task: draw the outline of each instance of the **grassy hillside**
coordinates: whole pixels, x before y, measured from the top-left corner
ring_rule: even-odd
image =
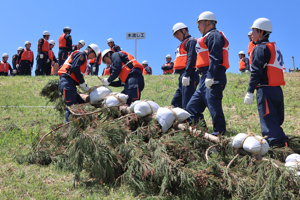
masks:
[[[63,198],[72,199],[93,198],[98,199],[128,199],[139,198],[125,185],[119,187],[113,188],[97,185],[92,187],[82,182],[75,190],[72,186],[73,173],[62,171],[54,169],[53,165],[48,166],[28,165],[20,165],[16,162],[15,158],[19,155],[25,154],[31,150],[31,144],[37,133],[48,132],[55,125],[63,122],[63,118],[57,111],[52,108],[52,104],[47,102],[47,100],[39,96],[39,92],[48,81],[59,77],[0,77],[0,149],[0,199],[44,199],[45,197],[51,199]],[[258,134],[260,133],[259,119],[256,104],[246,106],[243,102],[249,80],[249,75],[227,74],[228,83],[224,92],[223,107],[227,125],[227,131],[226,136],[234,135],[240,132],[246,132],[250,130]],[[299,92],[300,84],[300,73],[291,73],[285,75],[286,84],[283,88],[285,100],[285,120],[283,128],[287,135],[299,135],[300,131],[300,124],[298,117],[300,114],[300,96]],[[169,75],[167,76],[149,76],[145,77],[145,88],[142,94],[141,98],[155,101],[161,106],[169,106],[178,84],[178,75]],[[99,85],[99,78],[89,76],[85,78],[88,86]],[[204,114],[206,120],[210,131],[212,132],[211,118],[207,109]],[[119,92],[123,88],[111,88],[114,92]],[[21,107],[23,106],[43,106],[41,107]]]

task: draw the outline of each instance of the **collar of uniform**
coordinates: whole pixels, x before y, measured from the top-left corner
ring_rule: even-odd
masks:
[[[255,44],[269,43],[268,42],[270,41],[268,39],[264,39],[259,42]]]
[[[183,42],[187,39],[191,37],[191,35],[188,35],[188,36],[184,38],[182,42]]]
[[[212,30],[216,30],[216,28],[213,28],[211,29],[201,36],[204,37],[206,35],[208,35]]]

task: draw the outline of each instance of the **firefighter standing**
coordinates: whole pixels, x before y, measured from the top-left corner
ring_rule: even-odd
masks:
[[[69,54],[72,50],[72,38],[70,34],[71,33],[71,29],[68,26],[63,29],[63,33],[64,32],[59,38],[59,50],[58,54],[59,66],[60,67],[63,65]]]
[[[5,52],[2,56],[2,60],[0,64],[0,76],[8,76],[9,72],[10,72],[11,75],[12,73],[12,69],[9,63],[7,63],[8,58],[8,54],[6,53]]]
[[[161,68],[163,71],[163,75],[169,74],[173,74],[174,71],[173,68],[174,63],[172,61],[171,63],[172,58],[170,54],[169,53],[166,57],[167,64],[166,62]]]
[[[72,45],[72,52],[76,51],[74,50],[79,50],[85,46],[85,41],[84,40],[80,40],[77,45]]]
[[[246,56],[245,58],[245,53],[244,51],[240,51],[238,55],[240,59],[239,64],[239,71],[242,73],[248,73],[250,71],[249,66],[249,60]]]
[[[58,70],[58,61],[53,51],[52,50],[55,45],[55,41],[54,40],[50,40],[49,43],[48,59],[46,64],[47,66],[45,72],[46,75],[56,75]]]
[[[19,55],[18,58],[17,62],[18,64],[16,66],[18,75],[30,75],[31,77],[31,72],[34,62],[34,55],[30,48],[31,48],[31,43],[28,41],[26,41],[25,44],[25,49],[21,50]]]
[[[109,38],[107,41],[107,43],[110,48],[113,52],[117,52],[121,51],[121,50],[120,46],[116,45],[115,44],[113,38]]]
[[[20,63],[17,63],[18,57],[20,53],[24,48],[23,47],[19,47],[17,50],[17,54],[14,54],[12,58],[13,71],[13,75],[16,75],[17,73],[17,69],[16,65]]]
[[[49,61],[48,57],[49,45],[48,40],[50,36],[50,34],[48,31],[44,31],[43,34],[43,38],[39,39],[37,47],[37,58],[36,56],[37,63],[35,73],[36,76],[41,75],[46,75],[46,73],[47,69],[46,69],[48,65],[47,64]]]
[[[142,63],[142,64],[144,68],[143,69],[143,73],[142,71],[143,75],[152,75],[152,69],[149,65],[148,67],[148,61],[146,60],[145,59]]]

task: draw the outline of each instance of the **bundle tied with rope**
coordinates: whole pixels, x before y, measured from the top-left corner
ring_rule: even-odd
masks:
[[[133,112],[140,117],[144,117],[150,115],[151,115],[156,112],[161,107],[158,104],[152,101],[148,100],[140,100],[133,102],[130,106],[130,111]]]
[[[120,93],[110,93],[110,94],[104,97],[103,100],[104,100],[103,102],[103,106],[118,106],[126,104],[128,97],[129,99],[128,95],[127,95]]]

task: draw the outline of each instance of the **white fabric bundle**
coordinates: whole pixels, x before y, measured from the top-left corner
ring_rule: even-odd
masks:
[[[111,93],[112,93],[112,91],[106,87],[105,86],[101,86],[91,92],[89,96],[90,96],[90,101],[92,104],[97,103],[103,99],[103,98],[107,96]]]
[[[258,153],[258,151],[260,155],[265,155],[268,151],[270,147],[266,140],[264,139],[260,136],[256,136],[256,138],[251,136],[248,136],[247,138],[247,134],[243,133],[240,133],[236,135],[233,140],[232,145],[235,148],[239,148],[243,147],[244,150],[251,153]],[[262,145],[260,142],[259,140],[263,140],[262,141]],[[243,145],[242,143],[243,141]]]
[[[111,93],[111,95],[110,93],[106,99],[105,98],[104,104],[107,106],[117,106],[122,103],[126,103],[127,99],[128,99],[128,95],[127,95],[120,93]]]
[[[285,163],[286,161],[285,166],[290,170],[295,170],[299,168],[300,167],[299,162],[300,164],[300,155],[295,153],[293,154],[291,154],[286,158]],[[298,170],[295,175],[295,176],[299,176],[300,174],[300,173]]]
[[[156,115],[156,119],[158,122],[162,127],[163,134],[164,133],[168,131],[168,130],[173,124],[175,120],[175,116],[174,116],[172,111],[170,109],[166,108],[159,108],[157,111]]]
[[[130,105],[130,110],[136,114],[140,117],[144,117],[151,114],[156,113],[160,106],[156,103],[152,101],[136,101]]]
[[[188,112],[183,109],[179,108],[175,108],[171,110],[172,109],[166,108],[159,108],[157,111],[156,115],[156,119],[162,127],[162,129],[164,133],[168,131],[168,129],[172,126],[176,119],[180,122],[181,122],[187,119],[190,115]]]

